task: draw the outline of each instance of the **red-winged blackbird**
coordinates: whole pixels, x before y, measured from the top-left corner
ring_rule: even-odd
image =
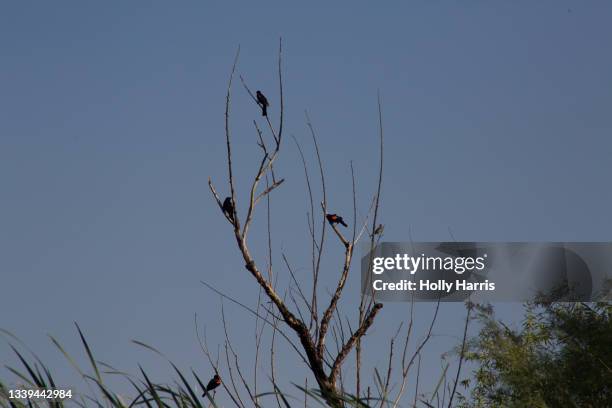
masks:
[[[229,217],[232,223],[234,222],[234,210],[231,197],[227,197],[224,201],[222,207],[223,212]]]
[[[256,96],[257,102],[260,106],[262,110],[262,116],[267,116],[267,108],[269,105],[269,103],[266,97],[258,90],[256,92]]]
[[[344,227],[348,227],[348,225],[344,222],[343,218],[339,216],[336,214],[327,214],[326,217],[328,221],[331,225],[338,223],[343,225]]]
[[[213,378],[209,381],[203,394],[202,393],[203,398],[208,392],[213,390],[222,384],[222,381],[219,375],[215,374]]]

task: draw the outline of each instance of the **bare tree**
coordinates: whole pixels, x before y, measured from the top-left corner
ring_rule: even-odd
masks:
[[[204,282],[207,287],[221,297],[220,314],[223,327],[223,345],[210,350],[205,333],[201,334],[196,314],[195,321],[196,335],[203,353],[213,371],[212,377],[199,377],[193,368],[190,373],[204,393],[200,395],[177,366],[166,358],[180,381],[170,384],[153,382],[140,366],[140,378],[121,371],[96,359],[80,327],[75,325],[94,373],[83,372],[56,339],[50,338],[87,384],[91,393],[79,395],[79,406],[97,405],[122,408],[140,405],[166,407],[173,403],[178,407],[216,407],[215,398],[218,391],[226,393],[236,408],[261,407],[261,399],[271,392],[260,392],[264,332],[269,334],[269,379],[278,408],[290,406],[279,387],[276,363],[277,340],[286,341],[294,357],[302,361],[310,372],[303,381],[304,407],[313,399],[335,407],[397,407],[413,379],[415,389],[411,404],[432,407],[434,402],[440,407],[452,407],[467,351],[471,303],[467,302],[467,312],[457,370],[452,382],[447,381],[448,363],[433,393],[426,396],[419,392],[423,349],[432,337],[440,306],[439,298],[424,336],[412,345],[414,316],[414,298],[409,305],[409,318],[400,324],[388,341],[388,352],[384,368],[374,367],[373,383],[364,381],[362,375],[365,337],[383,308],[372,290],[361,294],[359,302],[341,302],[350,275],[357,245],[363,237],[369,237],[367,262],[371,265],[375,249],[383,237],[384,225],[379,222],[383,174],[383,129],[381,98],[377,99],[379,145],[377,182],[367,211],[361,220],[358,216],[357,186],[353,162],[349,162],[352,188],[352,216],[350,232],[345,235],[337,224],[350,227],[341,217],[328,213],[326,174],[315,128],[307,113],[306,124],[314,149],[321,192],[320,208],[315,203],[316,194],[305,154],[298,140],[294,139],[303,167],[309,201],[307,219],[312,286],[300,281],[288,256],[281,252],[282,263],[290,278],[288,287],[279,289],[278,275],[274,270],[274,257],[271,223],[272,215],[271,194],[285,182],[276,175],[275,165],[283,143],[284,110],[282,52],[282,41],[278,49],[279,122],[273,126],[266,97],[257,90],[255,96],[241,75],[242,85],[255,104],[262,108],[264,124],[252,121],[262,155],[248,190],[241,194],[237,191],[232,156],[230,113],[232,90],[239,54],[238,50],[231,69],[225,103],[225,134],[229,197],[222,200],[209,177],[209,189],[231,229],[246,270],[255,280],[258,290],[256,307],[251,307]],[[228,301],[244,309],[255,318],[254,342],[255,356],[251,380],[231,337],[225,309]],[[31,352],[34,362],[30,364],[12,344],[11,347],[29,374],[7,367],[26,386],[38,389],[57,388],[51,373],[39,358]],[[249,234],[258,206],[266,202],[267,259],[256,261],[250,249]],[[325,297],[321,296],[320,279],[323,255],[327,247],[342,254],[336,273],[338,277]],[[103,374],[120,375],[137,391],[128,404],[104,383]],[[0,407],[26,405],[9,400],[7,387],[0,380]],[[164,357],[157,349],[140,341],[132,340],[136,344]],[[355,370],[343,369],[350,356],[355,356]],[[246,200],[245,216],[237,211],[240,200]],[[20,341],[10,333],[0,328],[0,335]],[[315,378],[317,389],[309,389],[310,374]],[[408,377],[413,367],[417,370],[414,378]],[[59,402],[49,402],[49,406],[64,406]],[[355,393],[348,390],[354,380]],[[29,401],[27,406],[40,406]]]
[[[382,303],[377,302],[373,293],[363,294],[360,303],[351,310],[357,314],[357,324],[351,325],[349,317],[344,317],[338,308],[350,273],[356,245],[363,236],[369,236],[372,251],[381,239],[383,227],[379,220],[383,174],[383,133],[381,100],[378,96],[379,150],[378,182],[367,213],[361,223],[358,219],[355,173],[351,162],[352,193],[353,203],[352,231],[346,237],[335,222],[327,222],[328,206],[325,173],[316,132],[307,113],[306,122],[315,150],[322,198],[319,212],[315,203],[313,185],[304,153],[298,141],[294,138],[302,161],[310,203],[307,217],[310,241],[312,277],[312,287],[308,288],[297,279],[286,255],[282,254],[283,262],[291,277],[291,284],[287,291],[279,292],[272,270],[272,248],[270,226],[270,196],[285,180],[276,176],[274,165],[283,145],[284,107],[282,57],[282,40],[278,52],[279,119],[274,127],[269,114],[263,116],[265,132],[257,121],[253,121],[261,154],[261,160],[248,190],[244,195],[236,191],[234,166],[232,160],[232,143],[230,122],[232,87],[239,56],[239,49],[235,57],[228,83],[225,104],[225,138],[227,153],[229,205],[222,200],[209,177],[209,189],[232,229],[235,240],[246,270],[259,285],[260,295],[256,309],[251,309],[226,295],[221,295],[245,308],[255,315],[261,326],[256,327],[256,371],[259,357],[261,337],[264,326],[271,328],[270,367],[273,384],[275,388],[274,342],[277,336],[282,336],[305,363],[316,381],[320,395],[329,406],[336,407],[345,406],[348,394],[344,386],[342,368],[352,351],[356,359],[354,404],[365,406],[371,396],[370,388],[362,396],[361,363],[364,337],[383,307]],[[408,344],[412,331],[412,316],[405,335],[400,376],[401,386],[395,397],[390,399],[394,344],[400,328],[390,342],[389,360],[385,378],[378,387],[380,404],[392,402],[395,407],[405,391],[408,371],[415,361],[420,361],[421,350],[430,337],[437,314],[437,307],[428,334],[411,357],[407,352]],[[340,242],[343,254],[339,277],[327,300],[322,300],[319,291],[319,276],[323,254],[326,248],[327,228],[331,228],[332,235]],[[268,203],[268,251],[267,274],[251,253],[248,237],[257,206],[265,199]],[[252,388],[248,385],[241,370],[226,329],[226,364],[234,369],[229,371],[231,386],[225,387],[236,406],[245,406],[234,383],[241,381],[255,407],[259,405],[257,395],[257,377]],[[239,76],[244,88],[257,105],[260,100],[253,93],[242,76]],[[246,216],[237,212],[241,200],[246,200]],[[212,365],[213,360],[207,349],[206,353]],[[305,390],[305,405],[310,394]],[[263,303],[261,293],[268,299]],[[265,187],[261,187],[262,180],[266,181]],[[266,143],[271,136],[272,144]],[[277,404],[282,405],[277,395]]]

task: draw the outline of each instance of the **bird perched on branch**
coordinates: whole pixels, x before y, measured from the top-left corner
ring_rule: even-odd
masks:
[[[338,214],[327,214],[326,217],[330,225],[339,224],[341,224],[345,227],[349,227],[348,226],[344,221],[342,217],[337,215]]]
[[[258,105],[261,107],[262,111],[262,116],[267,116],[267,109],[269,105],[269,103],[266,97],[258,90],[256,92],[256,97]]]
[[[233,206],[231,197],[227,197],[224,201],[222,207],[222,209],[224,213],[230,219],[233,224],[234,222],[234,208]]]
[[[209,381],[202,395],[203,398],[208,392],[213,390],[222,384],[222,381],[219,375],[215,374],[213,378]]]
[[[384,226],[383,224],[379,224],[374,231],[373,235],[382,235],[382,234],[384,231]]]

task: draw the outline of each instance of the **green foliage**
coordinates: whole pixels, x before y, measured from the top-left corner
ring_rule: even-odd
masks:
[[[191,386],[185,374],[169,361],[170,365],[180,380],[170,384],[154,383],[140,366],[140,377],[121,372],[106,364],[97,361],[90,346],[81,330],[77,324],[77,330],[90,366],[90,373],[78,366],[75,359],[67,352],[55,338],[51,337],[52,342],[66,358],[87,384],[88,393],[78,393],[74,389],[70,400],[34,399],[25,400],[11,399],[8,385],[0,379],[0,407],[20,408],[25,407],[40,407],[59,408],[76,405],[83,407],[107,407],[126,408],[135,406],[158,407],[187,407],[200,408],[207,407],[216,408],[217,406],[211,395],[205,395],[206,403]],[[36,355],[30,352],[33,357],[29,362],[27,356],[16,347],[10,345],[23,368],[5,367],[15,376],[17,389],[26,390],[61,389],[48,368]],[[120,396],[106,385],[104,381],[104,374],[118,375],[126,380],[135,390],[131,397]],[[0,330],[5,335],[25,347],[20,340],[5,330]],[[136,344],[159,353],[152,347],[140,342],[135,341]],[[203,389],[202,380],[192,371],[193,375]],[[65,404],[68,400],[72,404]]]
[[[540,302],[525,305],[525,315],[521,326],[514,330],[495,318],[491,307],[475,306],[476,318],[482,323],[478,335],[469,341],[465,359],[476,366],[472,378],[466,378],[459,384],[470,391],[470,396],[457,394],[455,400],[461,408],[517,408],[572,407],[591,408],[612,407],[612,305],[607,303],[552,303]],[[169,368],[178,378],[171,384],[155,383],[141,366],[138,375],[129,375],[95,359],[93,350],[77,325],[89,369],[82,369],[54,337],[50,339],[88,385],[89,392],[74,394],[70,405],[106,407],[217,407],[212,394],[201,399],[199,391],[192,388],[193,379],[204,389],[204,383],[194,370],[188,375],[169,361]],[[1,332],[10,339],[11,347],[21,367],[7,367],[21,389],[59,389],[61,384],[42,361],[22,344],[18,347],[12,345],[22,343],[5,330]],[[60,408],[66,405],[60,401],[20,401],[8,399],[8,384],[0,380],[0,407],[44,407]],[[264,399],[276,396],[284,407],[303,406],[304,398],[295,398],[283,392],[273,383],[274,390],[257,395],[264,407],[270,404]],[[123,377],[135,389],[132,396],[119,395],[103,381],[108,374]],[[387,403],[384,397],[365,400],[346,394],[339,397],[348,407],[365,408]],[[308,398],[308,406],[326,406],[321,391],[295,385],[299,393]],[[160,352],[145,343],[134,341],[137,345],[163,356]],[[439,382],[430,401],[420,400],[428,408],[441,387]]]
[[[207,393],[204,397],[200,397],[205,382],[191,369],[191,373],[201,389],[196,391],[189,381],[192,377],[187,375],[168,359],[169,371],[173,372],[179,377],[171,384],[155,383],[143,368],[139,366],[139,375],[135,376],[118,370],[109,365],[96,360],[92,349],[78,325],[76,327],[89,364],[89,369],[80,368],[75,360],[54,337],[49,336],[52,342],[86,383],[89,392],[73,391],[71,399],[66,401],[37,399],[24,400],[10,399],[9,389],[32,390],[61,389],[61,382],[57,382],[52,373],[42,361],[32,352],[25,353],[10,343],[10,346],[20,363],[20,368],[5,366],[15,377],[14,386],[10,387],[0,379],[0,408],[15,408],[38,407],[60,408],[76,405],[81,407],[120,408],[143,406],[150,408],[164,408],[168,407],[187,408],[218,408],[213,393]],[[134,390],[132,396],[120,395],[110,389],[104,380],[105,375],[116,375],[127,381]],[[257,394],[257,400],[276,395],[285,407],[292,407],[289,400],[300,401],[292,406],[304,406],[304,402],[281,391],[273,382],[274,391]],[[327,407],[319,389],[307,389],[296,385],[297,389],[308,398],[309,407],[311,402]],[[370,408],[363,400],[347,394],[338,397],[349,407]],[[21,348],[28,349],[19,339],[5,330],[0,329],[0,333],[11,339],[13,342],[21,344]],[[151,346],[139,341],[133,340],[134,343],[163,357],[163,354]],[[370,398],[377,404],[383,400],[376,398]],[[262,402],[258,407],[270,405]],[[28,354],[32,356],[29,361]]]
[[[588,304],[584,303],[559,303],[539,302],[526,305],[523,323],[520,329],[511,329],[495,319],[491,308],[478,306],[478,318],[483,325],[477,337],[470,341],[466,359],[477,364],[471,389],[471,399],[460,398],[460,406],[468,408],[493,407],[598,407],[612,407],[612,305],[605,303]]]

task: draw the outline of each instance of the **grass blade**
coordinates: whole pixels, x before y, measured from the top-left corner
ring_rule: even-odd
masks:
[[[97,365],[93,356],[93,354],[78,324],[75,321],[75,324],[79,333],[79,335],[84,346],[86,350],[88,357],[93,368],[97,379],[101,384],[103,383],[101,375]]]

